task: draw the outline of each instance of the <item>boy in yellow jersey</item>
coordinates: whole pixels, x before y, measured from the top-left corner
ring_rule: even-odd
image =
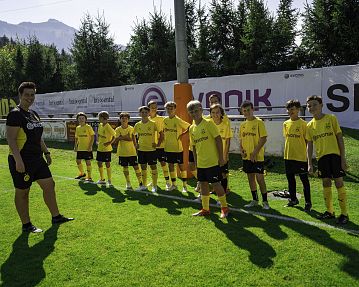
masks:
[[[299,202],[296,196],[296,183],[295,174],[299,175],[301,182],[302,181],[305,200],[305,211],[310,211],[312,206],[311,200],[309,179],[308,178],[308,163],[306,153],[306,139],[305,141],[307,123],[298,116],[301,108],[300,102],[296,100],[289,100],[286,104],[286,108],[290,119],[283,123],[283,134],[285,141],[284,155],[286,175],[288,182],[288,189],[290,194],[290,198],[287,205],[288,207],[292,207],[300,203]]]
[[[229,121],[225,122],[223,119],[224,114],[224,110],[220,104],[215,104],[210,107],[210,113],[211,119],[216,125],[219,131],[222,140],[223,148],[223,156],[225,163],[225,164],[222,168],[222,177],[221,183],[225,191],[227,190],[228,184],[228,177],[229,169],[228,171],[229,154],[229,150],[230,140],[232,136],[231,127],[230,129]]]
[[[177,116],[176,115],[176,103],[172,101],[165,103],[165,108],[167,112],[168,116],[164,118],[164,146],[166,162],[168,163],[172,186],[166,190],[173,190],[177,189],[176,182],[177,172],[175,169],[175,164],[178,164],[181,174],[181,178],[183,182],[183,187],[182,192],[187,192],[187,172],[185,167],[183,163],[183,150],[182,143],[180,138],[184,133],[188,131],[190,124],[186,122]]]
[[[194,158],[197,168],[198,181],[200,182],[202,209],[198,212],[193,214],[193,216],[205,216],[210,214],[209,205],[210,196],[209,191],[209,183],[211,183],[214,191],[215,191],[221,204],[221,218],[227,218],[229,211],[224,190],[221,184],[222,175],[221,174],[221,168],[225,163],[223,157],[223,149],[221,137],[215,124],[210,120],[203,118],[203,111],[201,103],[198,101],[190,101],[187,105],[187,109],[194,122],[190,127],[190,136],[192,141]]]
[[[98,144],[96,160],[97,160],[100,175],[100,179],[97,182],[97,184],[106,184],[103,171],[103,162],[105,162],[108,179],[108,183],[110,187],[112,186],[111,177],[111,153],[113,149],[112,144],[115,140],[116,134],[114,130],[108,122],[109,117],[109,113],[106,111],[101,111],[98,115],[99,121],[100,123],[98,129]]]
[[[142,180],[143,186],[137,190],[147,190],[147,164],[150,165],[152,176],[152,187],[151,191],[156,194],[157,190],[157,182],[158,176],[156,162],[157,162],[156,155],[156,140],[155,135],[158,130],[155,122],[149,120],[149,113],[150,109],[146,106],[140,106],[139,109],[139,114],[141,118],[141,121],[137,122],[134,127],[134,131],[138,138],[137,148],[138,152],[138,161],[141,166],[142,174]]]
[[[81,179],[85,177],[85,182],[92,182],[91,171],[92,171],[91,162],[93,158],[92,148],[94,141],[94,132],[92,127],[86,123],[87,117],[85,113],[79,112],[76,117],[79,124],[76,128],[75,135],[75,142],[74,151],[77,152],[76,161],[80,174],[74,179]],[[82,160],[85,160],[87,169],[87,174],[83,171]]]
[[[150,101],[147,105],[147,106],[150,110],[149,114],[149,118],[150,120],[155,122],[157,127],[157,131],[155,135],[156,149],[156,158],[160,163],[166,183],[166,189],[169,189],[171,185],[169,179],[169,170],[165,160],[164,141],[164,136],[163,132],[164,124],[163,126],[164,117],[157,115],[157,102],[153,101]]]
[[[240,150],[243,161],[243,170],[247,175],[248,180],[252,195],[252,201],[244,207],[248,208],[260,205],[259,204],[257,189],[257,181],[260,188],[263,204],[263,209],[270,209],[270,207],[267,198],[267,191],[264,176],[264,145],[267,139],[267,133],[263,121],[253,115],[254,107],[250,101],[244,101],[241,106],[242,113],[246,119],[246,121],[240,125],[239,137],[240,143]]]
[[[136,149],[136,139],[134,133],[134,128],[128,124],[130,117],[130,113],[121,113],[119,118],[120,118],[121,125],[115,129],[116,136],[116,140],[118,141],[117,151],[117,155],[119,158],[119,165],[123,166],[123,171],[126,181],[126,190],[132,190],[131,182],[130,179],[128,166],[132,166],[134,169],[138,180],[139,188],[142,189],[142,180],[141,171],[138,164]]]
[[[347,166],[345,155],[345,150],[342,132],[338,123],[337,119],[334,115],[322,113],[323,104],[321,96],[314,95],[307,98],[307,107],[309,111],[313,116],[313,119],[308,123],[307,127],[306,138],[308,142],[307,149],[307,153],[309,165],[308,172],[313,173],[312,155],[314,142],[316,149],[316,155],[318,162],[318,175],[322,179],[324,199],[326,206],[326,211],[319,217],[322,219],[330,219],[335,218],[333,205],[331,185],[333,178],[338,193],[338,197],[341,214],[337,220],[337,224],[346,224],[349,220],[347,208],[347,198],[343,180]]]

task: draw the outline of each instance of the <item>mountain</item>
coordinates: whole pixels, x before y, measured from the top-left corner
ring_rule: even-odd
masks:
[[[17,39],[16,38],[27,40],[31,36],[35,35],[41,44],[54,44],[61,52],[61,49],[69,50],[72,44],[76,30],[73,28],[57,20],[53,19],[49,19],[47,22],[37,23],[27,22],[23,22],[16,25],[12,24],[2,21],[0,21],[0,36],[6,35],[9,38]]]

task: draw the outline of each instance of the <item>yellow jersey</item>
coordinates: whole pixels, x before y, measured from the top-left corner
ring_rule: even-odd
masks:
[[[167,152],[181,152],[183,151],[182,142],[179,138],[183,131],[187,129],[187,128],[191,125],[177,116],[172,117],[174,118],[165,117],[164,120],[164,150]]]
[[[155,122],[150,120],[146,123],[144,123],[141,121],[137,122],[134,127],[134,131],[136,135],[137,134],[138,138],[138,142],[139,146],[138,150],[143,151],[155,151],[156,149],[157,148],[153,148],[153,143],[156,143],[156,138],[157,126]]]
[[[76,128],[75,135],[76,140],[77,138],[77,151],[88,151],[89,145],[92,137],[95,134],[92,127],[88,124],[83,125],[85,126],[78,125]]]
[[[264,123],[261,119],[256,117],[252,120],[247,120],[240,125],[239,138],[241,142],[242,147],[246,154],[245,160],[250,160],[250,155],[258,144],[261,137],[266,137],[267,134]],[[264,161],[264,147],[262,147],[258,153],[256,157],[256,161]]]
[[[215,140],[216,137],[220,136],[219,131],[216,125],[210,120],[203,118],[201,122],[197,126],[194,122],[190,127],[190,135],[191,141],[196,150],[197,164],[197,168],[207,168],[219,165],[219,157],[217,148]]]
[[[342,132],[338,122],[336,116],[331,114],[325,114],[320,120],[312,119],[307,125],[306,139],[313,142],[315,146],[316,154],[317,159],[319,159],[323,156],[329,154],[335,154],[340,155],[339,145],[337,140],[336,135]]]
[[[283,135],[285,139],[284,155],[284,159],[289,160],[293,160],[305,162],[307,161],[306,148],[306,139],[305,141],[306,134],[307,124],[304,120],[299,118],[298,120],[294,121],[290,119],[283,123]]]
[[[159,138],[159,133],[162,132],[163,132],[164,126],[164,117],[157,115],[156,116],[152,118],[150,116],[149,119],[150,120],[156,123],[157,129],[157,131],[155,133],[155,142],[157,145]],[[156,148],[164,148],[164,141],[162,141],[161,145],[158,147]]]
[[[113,150],[112,145],[104,146],[104,143],[108,142],[112,140],[112,138],[116,136],[116,134],[114,130],[109,123],[106,123],[104,126],[101,122],[98,127],[98,146],[97,151],[104,152],[110,152]]]
[[[229,139],[233,137],[233,134],[232,134],[229,121],[227,122],[223,121],[223,118],[222,121],[220,124],[215,124],[217,127],[219,131],[222,141],[223,148],[223,152],[225,152],[226,143],[227,139]],[[211,120],[214,122],[212,118]]]
[[[133,141],[121,140],[118,141],[117,151],[116,155],[118,156],[125,157],[135,156],[137,155],[135,146]],[[124,127],[120,126],[115,129],[116,137],[116,138],[120,136],[124,136],[128,135],[132,140],[132,138],[134,134],[134,127],[128,125],[127,128],[122,128]]]

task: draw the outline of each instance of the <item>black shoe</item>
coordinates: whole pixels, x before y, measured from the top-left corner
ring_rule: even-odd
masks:
[[[40,233],[44,230],[38,228],[35,226],[31,224],[27,226],[23,226],[22,229],[23,232],[36,233]]]
[[[338,218],[336,222],[337,224],[341,224],[343,225],[348,223],[349,221],[349,217],[342,214],[338,217]]]
[[[331,213],[327,211],[326,211],[318,217],[320,218],[318,219],[331,219],[335,218],[335,215],[334,213],[335,212]]]
[[[81,179],[85,177],[86,177],[86,173],[83,174],[76,177],[74,178],[77,179]]]
[[[310,202],[306,202],[308,203],[305,203],[305,205],[304,209],[306,212],[310,212],[312,208],[312,204]]]
[[[55,216],[57,217],[52,217],[52,224],[59,224],[74,220],[74,218],[70,218],[64,217],[64,216],[60,214],[61,215]]]
[[[299,203],[298,199],[294,199],[296,200],[289,200],[286,206],[288,207],[292,207],[299,204]]]

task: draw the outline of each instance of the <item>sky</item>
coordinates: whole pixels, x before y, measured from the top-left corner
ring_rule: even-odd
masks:
[[[129,42],[135,23],[144,19],[149,19],[149,14],[154,11],[154,6],[158,12],[160,10],[168,16],[174,14],[174,0],[77,0],[0,0],[0,20],[13,24],[17,24],[21,22],[32,22],[36,23],[45,22],[50,18],[58,20],[76,29],[79,29],[83,16],[87,13],[94,17],[99,13],[104,15],[106,21],[110,26],[110,34],[115,39],[115,43],[125,45]],[[266,0],[267,6],[273,14],[278,6],[279,0]],[[298,9],[303,13],[305,0],[293,0],[293,7]],[[197,0],[208,7],[211,0]],[[235,4],[239,2],[237,0],[233,0]],[[312,1],[308,0],[309,4]]]

